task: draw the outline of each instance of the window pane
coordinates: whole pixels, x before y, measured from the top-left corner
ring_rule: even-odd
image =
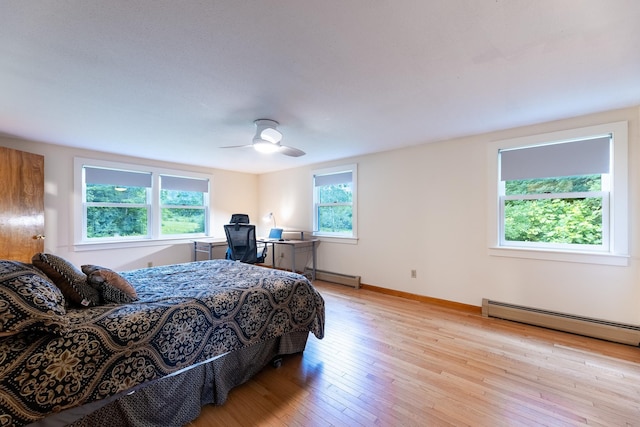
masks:
[[[582,175],[582,176],[520,180],[505,181],[505,195],[528,194],[561,193],[600,191],[602,190],[602,175]]]
[[[163,235],[176,234],[205,233],[205,209],[164,208],[162,210],[162,218],[161,231]]]
[[[108,207],[87,207],[87,238],[115,237],[122,236],[122,237],[143,236],[147,236],[147,208]]]
[[[161,192],[161,205],[186,206],[204,206],[204,193],[192,191],[170,190],[163,189]]]
[[[121,203],[146,204],[147,196],[147,187],[132,187],[98,184],[86,184],[86,202],[107,203]]]
[[[602,245],[602,198],[554,199],[522,200],[509,200],[505,201],[504,225],[505,229],[505,241],[512,241],[596,245]]]
[[[326,185],[324,186],[318,187],[318,194],[319,198],[318,203],[322,204],[333,203],[352,203],[352,194],[351,183],[347,183],[345,184]]]
[[[343,233],[352,233],[352,206],[318,206],[318,231],[322,232]]]

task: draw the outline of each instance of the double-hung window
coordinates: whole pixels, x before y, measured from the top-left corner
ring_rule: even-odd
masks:
[[[149,238],[151,229],[151,197],[152,173],[87,166],[82,169],[84,173],[83,210],[83,240],[111,238]]]
[[[204,233],[206,229],[207,206],[205,198],[208,194],[209,180],[167,175],[160,175],[161,229],[161,235],[176,235],[200,233]]]
[[[497,151],[497,216],[498,248],[539,250],[608,255],[627,255],[626,151],[627,143],[626,122],[622,122],[515,140],[503,141]]]
[[[500,150],[501,179],[500,183],[501,233],[502,245],[508,245],[605,251],[609,251],[609,222],[610,162],[611,134],[592,138],[537,146]]]
[[[314,171],[313,178],[313,190],[314,234],[322,236],[343,237],[357,237],[357,165],[353,164],[340,167],[318,170]]]
[[[75,229],[76,243],[98,243],[103,242],[155,240],[159,239],[204,236],[208,234],[209,214],[209,177],[201,174],[93,160],[76,158],[75,163],[76,175],[76,210],[82,216]]]

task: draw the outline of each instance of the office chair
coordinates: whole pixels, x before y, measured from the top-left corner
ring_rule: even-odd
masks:
[[[227,258],[237,261],[254,264],[264,262],[266,255],[266,245],[259,247],[256,240],[256,236],[255,225],[248,224],[248,216],[246,216],[246,223],[244,217],[239,218],[244,222],[237,222],[225,225],[224,227],[228,245]],[[232,221],[238,217],[234,214]]]

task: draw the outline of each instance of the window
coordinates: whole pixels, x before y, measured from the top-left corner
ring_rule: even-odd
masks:
[[[139,172],[84,166],[84,174],[83,209],[83,234],[84,240],[101,238],[122,238],[148,237],[150,232],[151,206],[150,192],[152,181],[150,173]]]
[[[160,175],[161,187],[160,199],[161,207],[161,235],[174,235],[200,233],[205,233],[207,212],[205,201],[205,197],[208,193],[208,180],[164,175]]]
[[[357,165],[348,165],[346,166],[315,171],[313,175],[314,235],[340,237],[357,237]]]
[[[76,243],[148,240],[200,236],[208,235],[209,199],[209,178],[200,174],[191,174],[183,172],[123,165],[110,162],[82,159],[76,158],[76,167],[77,210],[81,215],[82,221],[76,228]]]
[[[627,144],[626,122],[499,142],[492,150],[497,150],[497,243],[494,247],[507,249],[544,250],[552,251],[627,256],[626,150]]]
[[[501,179],[500,186],[501,230],[501,244],[506,245],[608,251],[610,175],[610,148],[611,134],[590,139],[556,143],[547,145],[500,150]]]

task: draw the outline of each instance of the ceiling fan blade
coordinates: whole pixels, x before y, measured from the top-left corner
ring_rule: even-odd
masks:
[[[247,144],[249,145],[238,145],[228,146],[218,147],[221,148],[248,148],[254,146],[251,144]]]
[[[280,151],[278,151],[282,154],[293,157],[298,157],[302,156],[306,154],[305,152],[299,149],[292,147],[284,146],[280,146],[282,147]]]

